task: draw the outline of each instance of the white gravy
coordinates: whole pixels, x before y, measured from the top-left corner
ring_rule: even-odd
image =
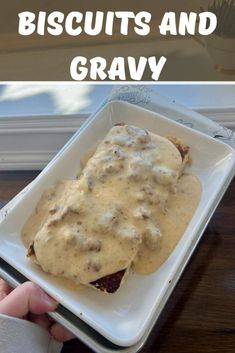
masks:
[[[184,164],[177,148],[167,139],[138,128],[130,126],[117,126],[112,128],[106,137],[99,145],[95,153],[88,161],[79,179],[74,181],[63,181],[51,189],[45,192],[33,213],[22,230],[22,239],[27,248],[33,241],[35,254],[34,260],[47,272],[59,277],[63,277],[78,283],[87,284],[94,280],[132,266],[137,273],[146,274],[153,272],[165,261],[180,239],[192,217],[200,200],[201,188],[199,180],[193,175],[182,175]]]

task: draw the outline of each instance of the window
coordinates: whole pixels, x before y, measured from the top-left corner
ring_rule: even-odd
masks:
[[[79,127],[89,115],[93,112],[109,97],[114,86],[110,84],[96,85],[92,84],[58,83],[10,83],[0,86],[0,170],[31,169],[42,169]],[[163,84],[144,86],[157,91],[160,94],[164,95],[177,102],[195,110],[235,130],[235,85],[179,85]]]

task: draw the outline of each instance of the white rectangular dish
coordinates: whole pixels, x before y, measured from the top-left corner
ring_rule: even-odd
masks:
[[[25,276],[45,289],[48,293],[81,319],[110,341],[120,346],[126,347],[135,345],[142,339],[153,325],[172,289],[172,282],[176,283],[179,277],[215,208],[227,187],[233,175],[235,163],[235,153],[230,147],[201,133],[195,131],[172,121],[165,117],[123,102],[113,102],[107,104],[97,113],[90,118],[85,124],[72,138],[43,171],[29,186],[11,209],[6,217],[0,224],[0,256],[7,262]],[[78,173],[80,160],[90,148],[103,138],[114,124],[123,122],[145,128],[160,135],[173,135],[180,138],[191,147],[191,154],[193,162],[189,170],[199,177],[203,189],[200,203],[190,223],[178,245],[167,260],[158,271],[148,276],[130,275],[126,282],[119,291],[111,295],[107,295],[85,287],[75,291],[71,288],[64,286],[52,276],[45,273],[36,265],[30,262],[26,257],[26,250],[21,242],[20,231],[45,189],[62,179],[73,179]]]

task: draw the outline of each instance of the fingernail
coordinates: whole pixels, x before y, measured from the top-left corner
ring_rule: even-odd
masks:
[[[58,305],[58,302],[54,300],[54,299],[49,296],[44,292],[44,300],[51,306],[55,309]]]

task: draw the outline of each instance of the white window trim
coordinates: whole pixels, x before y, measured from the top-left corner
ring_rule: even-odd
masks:
[[[40,170],[46,165],[82,124],[90,114],[75,114],[73,115],[53,115],[18,117],[0,117],[0,170]],[[235,108],[210,108],[196,106],[194,110],[235,131]]]
[[[18,117],[0,117],[0,170],[40,170],[45,166],[76,131],[79,128],[89,115],[90,114],[78,114],[74,115],[53,115]]]
[[[220,108],[218,107],[214,108],[210,107],[209,108],[202,106],[204,107],[200,107],[196,106],[198,107],[194,107],[190,108],[192,109],[216,122],[230,129],[235,131],[235,107],[226,108],[224,107]]]

